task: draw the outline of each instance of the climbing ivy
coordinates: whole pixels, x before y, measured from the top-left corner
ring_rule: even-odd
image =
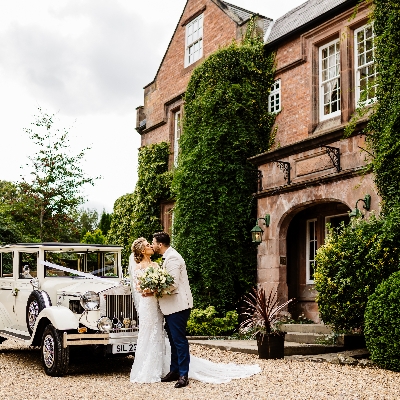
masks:
[[[131,252],[130,248],[133,240],[141,236],[151,239],[152,233],[162,230],[160,215],[160,202],[171,198],[170,190],[172,173],[168,171],[169,149],[169,144],[165,142],[142,147],[139,149],[138,164],[138,180],[133,194],[127,194],[121,197],[115,202],[112,217],[110,229],[107,236],[107,242],[120,245],[124,247],[123,254],[123,264],[127,264],[129,256]]]
[[[400,82],[399,78],[400,74],[400,3],[396,0],[374,0],[373,20],[376,37],[376,61],[378,73],[378,85],[376,110],[371,117],[367,128],[368,132],[367,139],[372,149],[374,157],[372,162],[375,175],[375,182],[382,200],[383,211],[388,212],[390,208],[400,203]]]
[[[247,35],[242,44],[233,43],[211,55],[206,61],[194,70],[185,95],[185,114],[177,168],[173,180],[173,188],[176,199],[174,214],[174,245],[185,258],[195,302],[195,307],[205,308],[211,304],[220,312],[232,310],[239,299],[255,283],[256,269],[256,250],[251,242],[250,231],[255,222],[252,195],[256,190],[257,171],[247,158],[270,149],[273,139],[271,130],[275,117],[268,113],[268,97],[274,74],[274,56],[265,52],[262,40]]]

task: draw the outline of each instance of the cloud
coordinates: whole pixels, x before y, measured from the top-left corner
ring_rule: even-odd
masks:
[[[16,22],[0,36],[0,45],[3,49],[0,62],[8,74],[17,74],[29,93],[41,103],[43,101],[56,110],[61,110],[64,114],[77,116],[87,114],[103,113],[110,111],[125,114],[141,104],[143,95],[142,87],[153,79],[160,57],[149,43],[155,42],[157,33],[149,22],[145,23],[141,17],[118,2],[96,1],[67,3],[65,7],[50,11],[53,17],[61,26],[60,30],[56,25],[41,26],[40,21],[24,25]],[[63,31],[62,26],[67,26],[69,32]]]

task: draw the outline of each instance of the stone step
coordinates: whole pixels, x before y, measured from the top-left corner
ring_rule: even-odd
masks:
[[[280,330],[286,332],[306,333],[319,334],[328,335],[332,333],[332,329],[328,326],[323,324],[283,324],[281,325],[280,326]]]
[[[328,334],[313,333],[291,332],[287,332],[285,336],[285,341],[288,342],[292,342],[310,344],[316,344],[321,343],[321,341],[327,338]]]

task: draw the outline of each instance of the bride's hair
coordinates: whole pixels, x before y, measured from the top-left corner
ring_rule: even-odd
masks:
[[[143,237],[140,237],[134,241],[131,247],[136,263],[140,263],[143,260],[144,256],[143,251],[145,248],[144,242],[147,240]]]

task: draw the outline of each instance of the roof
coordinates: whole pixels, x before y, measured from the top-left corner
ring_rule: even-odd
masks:
[[[233,12],[243,23],[250,19],[253,15],[258,15],[262,18],[267,18],[257,13],[247,10],[237,6],[221,0],[221,2],[225,4],[231,12]]]
[[[353,0],[309,0],[285,14],[281,17],[274,21],[272,28],[265,36],[265,43],[269,44],[280,39],[323,16],[325,14],[338,7],[343,6],[347,3],[353,3],[358,2]]]
[[[272,19],[266,17],[259,14],[255,12],[250,11],[226,2],[222,0],[211,0],[235,22],[239,25],[241,25],[248,21],[252,16],[258,16],[263,19],[264,25],[264,35],[272,22]],[[174,36],[181,20],[187,4],[189,0],[187,1],[169,43],[165,53],[157,71],[154,79],[143,88],[145,88],[152,84],[155,80],[157,76],[165,58]]]

